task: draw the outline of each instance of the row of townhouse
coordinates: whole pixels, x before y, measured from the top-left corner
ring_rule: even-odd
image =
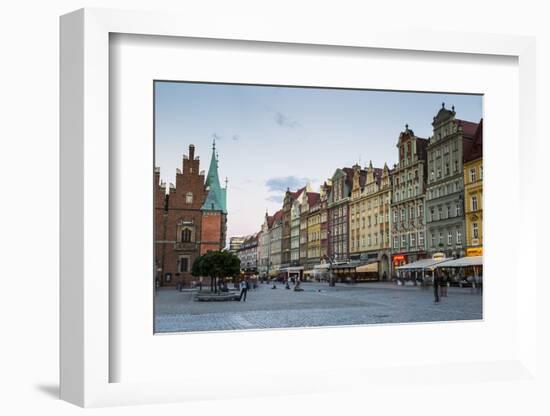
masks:
[[[287,189],[281,209],[271,215],[266,213],[261,229],[255,236],[256,272],[261,276],[273,276],[285,271],[303,275],[323,264],[352,265],[376,264],[379,279],[390,279],[397,266],[442,253],[448,258],[482,254],[482,124],[457,119],[454,107],[446,109],[444,103],[432,121],[433,135],[429,138],[417,137],[407,124],[397,140],[398,162],[390,169],[386,163],[382,168],[373,167],[372,163],[365,167],[357,166],[337,168],[315,193],[309,184],[295,191]]]
[[[245,272],[253,272],[257,271],[259,258],[259,254],[258,250],[261,233],[259,232],[252,235],[240,238],[240,243],[238,247],[235,251],[235,253],[240,260],[241,270]]]

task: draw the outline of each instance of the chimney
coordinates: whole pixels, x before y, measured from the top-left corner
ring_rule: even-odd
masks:
[[[189,158],[190,160],[194,160],[194,154],[195,148],[193,144],[192,143],[189,147]]]

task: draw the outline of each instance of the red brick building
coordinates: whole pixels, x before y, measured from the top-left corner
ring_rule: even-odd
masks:
[[[211,250],[220,250],[225,247],[227,210],[226,205],[226,188],[221,188],[218,173],[218,162],[214,143],[208,174],[205,179],[204,171],[200,171],[200,158],[196,157],[194,144],[189,146],[189,154],[183,157],[182,169],[177,169],[175,186],[170,184],[168,194],[166,190],[166,185],[160,181],[160,169],[156,167],[154,176],[155,184],[155,279],[162,285],[174,285],[178,283],[188,285],[195,279],[191,274],[193,262],[199,256]]]

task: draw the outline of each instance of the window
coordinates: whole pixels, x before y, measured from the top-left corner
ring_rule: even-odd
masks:
[[[447,218],[450,218],[451,216],[451,206],[449,205],[447,205]]]
[[[472,223],[472,235],[474,239],[478,239],[479,237],[478,223],[477,222],[473,222],[475,223]]]
[[[411,221],[414,217],[414,206],[411,206],[409,209],[409,218]]]
[[[393,213],[393,222],[396,223],[398,221],[397,216],[398,218],[397,211],[398,210],[394,210]]]
[[[193,202],[193,196],[192,192],[188,192],[186,195],[186,203],[188,204],[192,204]]]
[[[441,220],[442,218],[442,208],[440,205],[438,208],[438,220]]]
[[[399,241],[397,236],[395,236],[394,239],[393,243],[394,249],[398,249],[399,247]]]
[[[431,236],[431,247],[434,247],[435,245],[435,234],[432,233]]]
[[[402,248],[406,248],[406,235],[402,235],[401,238],[401,246]]]
[[[470,182],[475,182],[476,180],[476,170],[475,168],[471,168],[470,171]]]
[[[374,236],[374,244],[377,245],[378,245],[378,233],[375,233]]]
[[[456,206],[456,216],[460,216],[461,214],[461,208],[460,203],[457,203]]]
[[[443,234],[441,231],[439,234],[439,245],[441,245],[442,247],[443,243]]]
[[[478,196],[474,195],[471,198],[471,207],[472,211],[477,211],[478,208],[477,197]]]
[[[411,247],[416,247],[416,235],[417,234],[413,233],[410,235],[410,239]]]
[[[191,240],[192,233],[190,229],[186,228],[182,230],[181,235],[181,241],[184,242],[190,242]]]
[[[189,258],[185,257],[180,257],[179,262],[178,261],[179,265],[178,270],[183,273],[188,272]]]
[[[424,232],[420,231],[418,235],[418,242],[419,248],[423,248],[424,244]]]
[[[448,245],[452,245],[452,241],[453,237],[452,232],[448,232],[448,242],[447,240]]]
[[[432,208],[434,207],[430,208],[430,221],[434,221],[434,208]]]
[[[456,241],[457,245],[461,245],[462,243],[461,239],[462,237],[461,232],[460,230],[456,230]]]

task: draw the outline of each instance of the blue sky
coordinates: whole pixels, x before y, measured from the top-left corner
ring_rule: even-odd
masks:
[[[187,153],[189,144],[194,144],[201,159],[201,169],[207,171],[211,153],[212,141],[214,137],[219,155],[219,173],[221,179],[228,178],[228,236],[251,234],[259,230],[266,210],[271,214],[280,208],[281,197],[288,185],[293,190],[309,181],[317,192],[321,183],[332,175],[336,168],[358,163],[365,167],[371,159],[374,167],[382,167],[385,161],[391,168],[397,161],[397,138],[407,123],[417,136],[428,138],[431,134],[431,120],[444,102],[449,109],[453,104],[458,118],[476,122],[482,117],[482,96],[475,95],[281,87],[167,82],[156,82],[155,87],[155,165],[160,167],[163,181],[175,183],[176,168],[181,168],[182,156]]]

